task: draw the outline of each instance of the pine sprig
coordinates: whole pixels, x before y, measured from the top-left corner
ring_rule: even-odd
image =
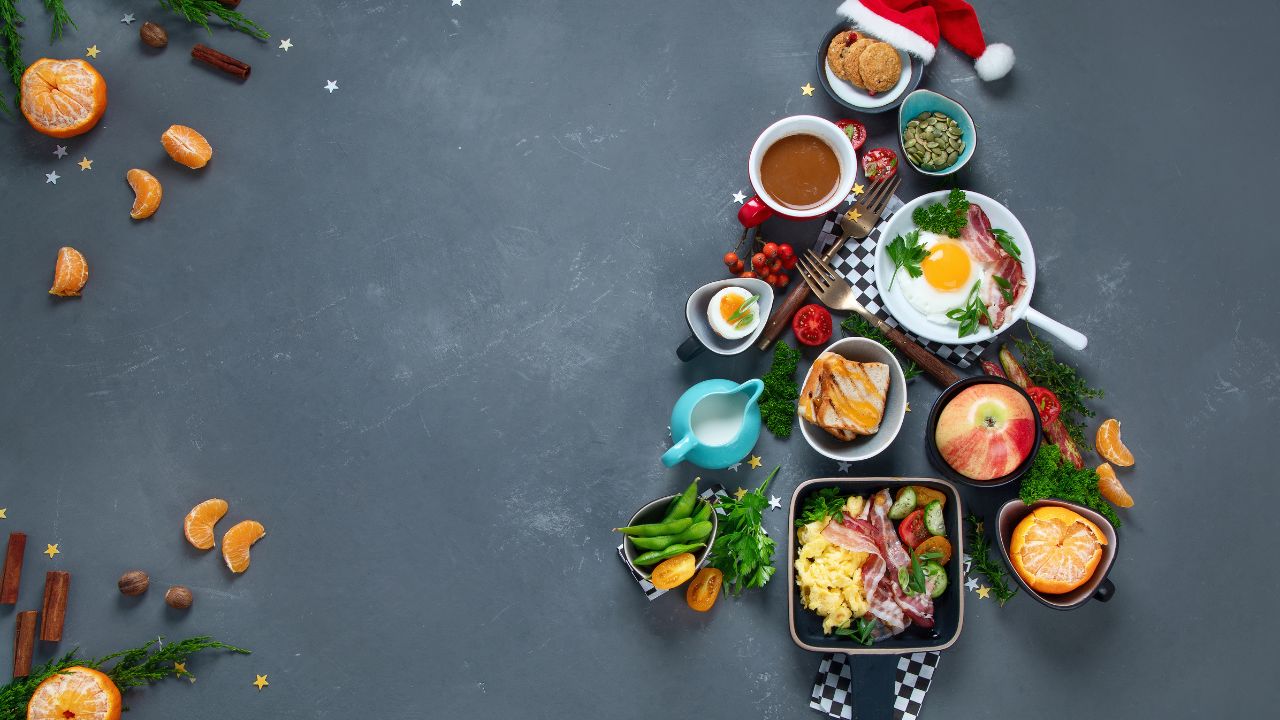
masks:
[[[259,25],[237,11],[224,6],[215,0],[159,0],[160,5],[182,16],[189,22],[199,25],[211,33],[212,31],[207,18],[212,15],[220,19],[234,29],[261,40],[267,39],[271,36]]]
[[[971,512],[966,518],[971,526],[969,536],[969,554],[973,569],[986,576],[991,585],[993,592],[1001,607],[1017,593],[1017,587],[1008,583],[1004,566],[999,562],[989,557],[989,545],[982,520]]]
[[[16,0],[0,0],[0,39],[5,44],[0,50],[0,58],[15,87],[20,87],[21,76],[25,70],[25,65],[22,60],[22,36],[18,29],[25,20],[16,7]],[[0,91],[0,109],[7,115],[12,115],[12,111],[4,94]],[[14,104],[16,108],[18,101],[17,94],[15,93]]]
[[[64,5],[63,0],[43,0],[45,6],[48,12],[52,13],[52,24],[50,40],[52,41],[61,39],[65,26],[69,25],[74,29],[78,29],[75,23],[66,11]]]

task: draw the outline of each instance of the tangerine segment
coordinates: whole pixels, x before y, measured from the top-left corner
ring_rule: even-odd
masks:
[[[61,247],[58,252],[55,268],[55,273],[53,285],[49,291],[50,294],[64,297],[79,296],[87,281],[89,272],[85,258],[78,250],[70,247]]]
[[[157,178],[145,170],[135,168],[128,171],[126,175],[127,180],[135,195],[134,203],[131,208],[130,215],[134,220],[150,218],[156,211],[162,199],[163,192],[161,184]]]
[[[71,717],[77,720],[120,720],[122,704],[120,691],[111,679],[100,671],[76,665],[46,679],[36,688],[27,706],[27,720],[66,720]]]
[[[219,520],[225,515],[228,509],[228,503],[224,500],[217,498],[212,498],[196,505],[184,518],[184,534],[188,542],[198,549],[205,550],[213,548],[215,544],[214,527]]]
[[[1131,452],[1123,443],[1120,436],[1120,422],[1113,417],[1103,422],[1096,433],[1096,448],[1099,454],[1109,462],[1121,467],[1128,467],[1134,465],[1134,458]]]
[[[177,162],[191,169],[196,169],[204,167],[212,157],[212,148],[208,141],[197,131],[189,127],[181,125],[172,125],[162,134],[161,142],[169,156]]]
[[[1115,471],[1110,464],[1104,462],[1098,466],[1096,471],[1098,476],[1098,488],[1102,496],[1108,501],[1120,508],[1131,508],[1134,504],[1134,500],[1119,481]]]
[[[1055,506],[1037,508],[1021,521],[1013,531],[1010,554],[1015,570],[1032,589],[1046,594],[1057,594],[1071,591],[1088,581],[1095,571],[1101,559],[1105,536],[1097,526],[1074,511]]]
[[[105,80],[92,65],[81,59],[61,60],[42,58],[32,63],[23,74],[20,83],[21,111],[33,128],[46,135],[57,138],[73,137],[89,131],[103,115],[107,105],[107,89]]]
[[[227,566],[232,572],[242,573],[250,566],[250,547],[265,535],[265,529],[262,524],[252,520],[246,520],[237,524],[227,531],[223,538],[222,549],[223,556]]]

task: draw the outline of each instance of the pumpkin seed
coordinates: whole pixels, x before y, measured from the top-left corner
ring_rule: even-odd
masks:
[[[950,165],[955,163],[959,155],[957,151],[953,151],[948,154],[947,159],[947,164]]]
[[[916,117],[916,120],[923,121],[929,119],[931,116],[929,112],[924,112]]]

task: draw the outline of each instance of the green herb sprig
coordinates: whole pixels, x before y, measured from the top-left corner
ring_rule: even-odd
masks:
[[[95,659],[79,658],[75,650],[33,669],[27,677],[19,678],[0,688],[0,720],[25,720],[30,698],[41,682],[76,665],[100,670],[110,677],[122,692],[151,684],[172,676],[175,662],[185,662],[191,655],[208,650],[223,650],[239,654],[250,654],[249,650],[215,641],[210,636],[199,636],[164,645],[162,637],[143,645]]]
[[[1020,263],[1021,261],[1021,251],[1010,233],[1003,229],[996,228],[991,231],[998,243],[1004,250],[1007,253]]]
[[[971,570],[984,575],[990,584],[993,592],[1001,607],[1017,593],[1017,587],[1009,583],[1004,565],[990,557],[988,541],[982,519],[971,513],[966,518],[971,527],[968,538],[969,545],[968,549],[971,562]]]
[[[708,564],[723,573],[723,587],[726,594],[739,595],[743,589],[764,587],[775,571],[773,560],[775,541],[762,531],[761,523],[764,509],[768,506],[768,499],[764,492],[779,470],[778,465],[759,488],[746,494],[740,499],[730,497],[720,501],[719,505],[726,512],[719,519],[719,532],[713,545]]]
[[[1096,414],[1085,405],[1086,400],[1104,397],[1104,390],[1092,387],[1080,377],[1075,368],[1056,359],[1052,347],[1036,335],[1028,324],[1027,329],[1029,340],[1016,339],[1015,343],[1022,357],[1024,366],[1033,383],[1051,390],[1057,396],[1062,407],[1060,418],[1077,446],[1083,448],[1088,447],[1084,440],[1084,418],[1091,418]]]
[[[1077,469],[1072,463],[1064,461],[1060,449],[1055,445],[1046,442],[1042,444],[1031,466],[1021,480],[1019,496],[1027,505],[1046,498],[1054,498],[1078,504],[1097,511],[1116,527],[1121,526],[1121,521],[1114,509],[1102,496],[1098,486],[1098,476],[1095,470],[1088,468]]]
[[[3,41],[3,46],[0,50],[0,58],[15,88],[20,86],[21,77],[26,67],[22,60],[22,36],[18,28],[26,21],[16,8],[16,0],[0,0],[0,41]],[[0,109],[7,115],[13,114],[5,95],[0,91]],[[17,97],[15,96],[15,108],[17,104]]]
[[[781,439],[789,438],[794,425],[799,389],[795,379],[800,353],[781,340],[775,346],[771,368],[762,378],[764,385],[759,404],[762,422],[772,434]]]
[[[854,335],[874,340],[892,352],[896,352],[896,348],[885,334],[876,326],[869,322],[859,315],[853,314],[841,322],[841,329],[848,335]],[[922,374],[922,370],[910,359],[899,358],[905,379],[909,380]]]
[[[226,23],[232,28],[261,40],[271,37],[260,25],[236,11],[223,5],[215,0],[159,0],[160,5],[182,16],[189,22],[199,25],[211,33],[208,18],[211,14]]]
[[[795,522],[797,528],[812,522],[841,517],[846,503],[846,498],[840,494],[839,488],[833,487],[820,490],[807,497],[800,515]]]
[[[913,223],[920,229],[957,238],[967,223],[967,215],[970,204],[963,190],[954,189],[949,193],[946,203],[933,203],[917,207],[912,214]]]
[[[838,628],[834,631],[836,636],[849,638],[865,646],[872,646],[874,639],[874,631],[877,624],[875,620],[865,617],[858,617],[850,627]]]
[[[1012,290],[1012,284],[1004,277],[997,275],[993,275],[993,279],[1002,297],[1006,302],[1011,303],[1014,301]]]
[[[930,252],[919,241],[920,230],[913,230],[903,235],[898,235],[887,245],[886,252],[896,266],[889,285],[891,289],[899,271],[905,268],[911,277],[916,278],[922,275],[921,263],[929,256]]]
[[[991,321],[986,304],[982,300],[979,293],[981,282],[980,278],[973,285],[968,295],[964,306],[947,311],[946,316],[950,319],[959,322],[958,337],[963,338],[977,331],[982,319],[986,319],[989,325]]]
[[[911,595],[921,595],[927,591],[926,578],[923,567],[925,562],[940,559],[943,555],[938,551],[928,551],[918,555],[913,548],[910,552],[910,560],[908,566],[902,568],[901,579],[905,578],[906,582],[902,583],[904,591]]]

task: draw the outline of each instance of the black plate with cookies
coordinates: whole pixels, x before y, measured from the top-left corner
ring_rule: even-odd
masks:
[[[923,74],[923,62],[896,48],[845,23],[839,23],[826,33],[817,53],[817,72],[821,85],[831,98],[845,107],[859,112],[878,113],[897,108],[909,93],[917,87]]]

